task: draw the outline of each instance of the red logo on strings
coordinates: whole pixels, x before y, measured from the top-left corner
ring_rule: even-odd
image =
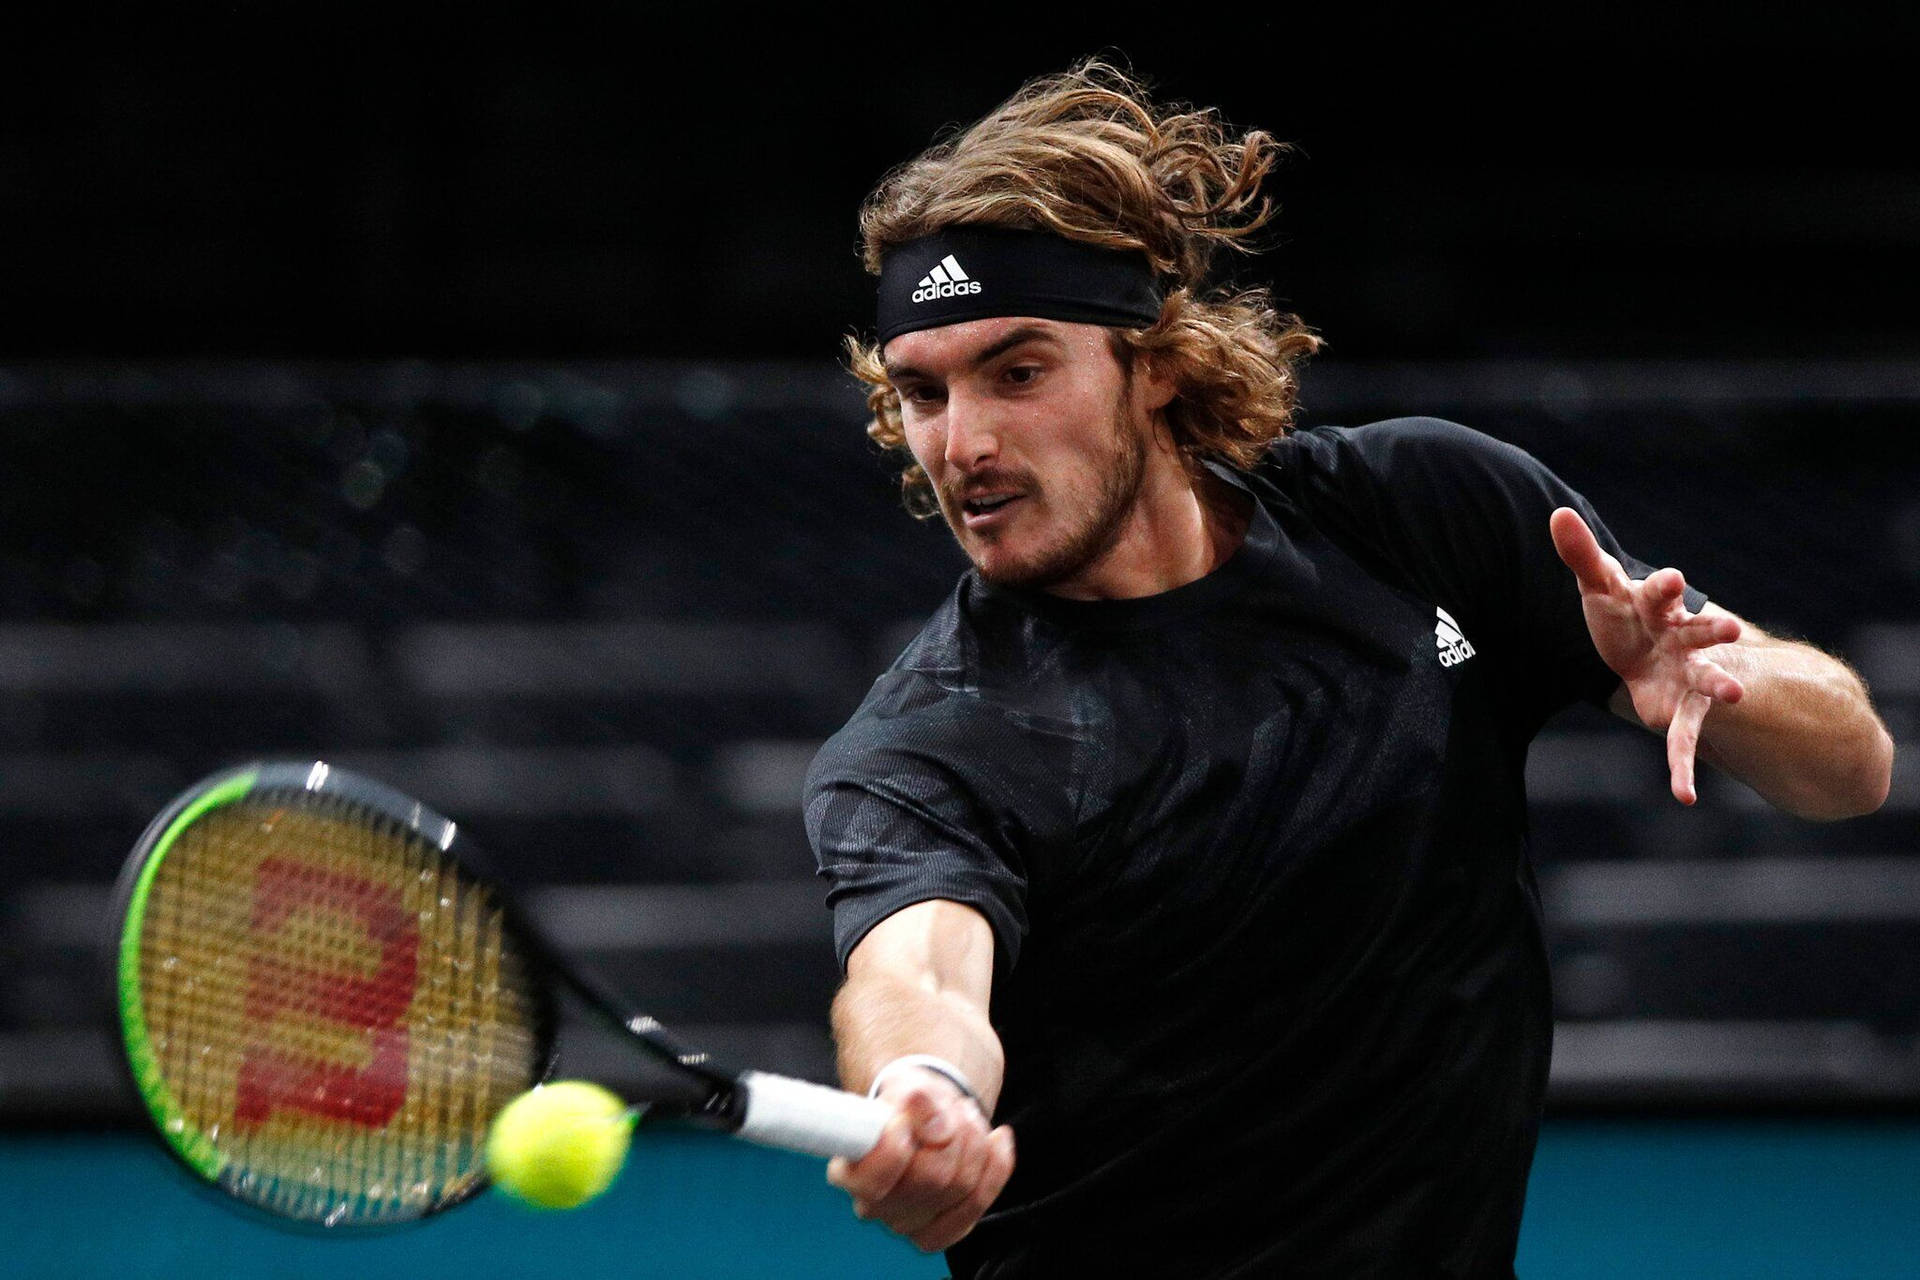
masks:
[[[261,863],[256,877],[251,926],[261,935],[283,929],[296,909],[310,906],[357,917],[368,938],[380,947],[380,962],[371,976],[292,964],[273,957],[256,957],[249,974],[247,1016],[262,1028],[284,1011],[329,1020],[368,1034],[371,1058],[361,1069],[292,1054],[258,1041],[246,1053],[238,1073],[235,1124],[242,1132],[259,1127],[277,1110],[291,1109],[371,1128],[383,1127],[400,1111],[406,1091],[410,1034],[401,1021],[412,1001],[417,971],[418,927],[395,890],[372,881],[271,857]]]

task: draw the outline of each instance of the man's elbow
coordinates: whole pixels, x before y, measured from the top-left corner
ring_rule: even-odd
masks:
[[[1884,805],[1891,793],[1895,747],[1891,735],[1884,726],[1878,726],[1871,761],[1863,790],[1864,806],[1860,811],[1861,815],[1875,812]]]
[[[1885,804],[1891,792],[1895,748],[1891,736],[1883,726],[1875,725],[1870,740],[1827,785],[1811,790],[1786,807],[1797,816],[1816,821],[1836,821],[1873,814]]]

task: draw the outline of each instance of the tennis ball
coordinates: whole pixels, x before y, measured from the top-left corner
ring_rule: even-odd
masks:
[[[510,1101],[493,1120],[486,1143],[486,1163],[493,1182],[513,1197],[538,1208],[560,1209],[575,1208],[605,1191],[620,1171],[629,1149],[635,1116],[620,1098],[598,1085],[583,1081],[558,1081],[535,1087]]]

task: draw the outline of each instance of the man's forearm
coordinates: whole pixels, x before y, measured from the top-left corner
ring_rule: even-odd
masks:
[[[1702,652],[1741,682],[1745,693],[1737,703],[1714,703],[1704,722],[1700,746],[1702,756],[1753,788],[1775,806],[1806,819],[1831,820],[1871,813],[1884,802],[1890,783],[1893,742],[1872,707],[1864,684],[1846,664],[1808,645],[1768,637],[1746,623],[1750,631],[1740,642],[1715,646]]]
[[[1000,1089],[1004,1063],[1001,1045],[983,1010],[964,995],[884,970],[875,970],[852,975],[833,1001],[832,1017],[841,1083],[848,1089],[865,1092],[879,1068],[907,1054],[929,1054],[949,1061],[963,1072],[979,1097],[984,1110],[991,1116]]]
[[[833,1160],[828,1179],[852,1195],[856,1214],[882,1221],[924,1250],[946,1248],[969,1232],[1005,1186],[1016,1161],[1011,1129],[989,1127],[1002,1082],[1002,1049],[986,1015],[992,992],[995,937],[984,917],[975,908],[952,901],[928,900],[897,911],[869,930],[847,959],[847,980],[833,1003],[833,1021],[844,1085],[865,1092],[886,1064],[914,1054],[940,1058],[965,1077],[980,1105],[966,1100],[947,1071],[907,1065],[887,1074],[878,1095],[897,1110],[874,1149],[858,1161]]]

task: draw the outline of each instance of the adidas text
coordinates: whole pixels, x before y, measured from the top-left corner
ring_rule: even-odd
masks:
[[[1456,620],[1444,608],[1436,608],[1436,644],[1439,661],[1443,668],[1450,668],[1464,662],[1475,655],[1475,648],[1465,637]]]
[[[980,282],[976,280],[968,280],[929,285],[916,289],[911,298],[915,303],[965,294],[978,294],[981,290]]]

